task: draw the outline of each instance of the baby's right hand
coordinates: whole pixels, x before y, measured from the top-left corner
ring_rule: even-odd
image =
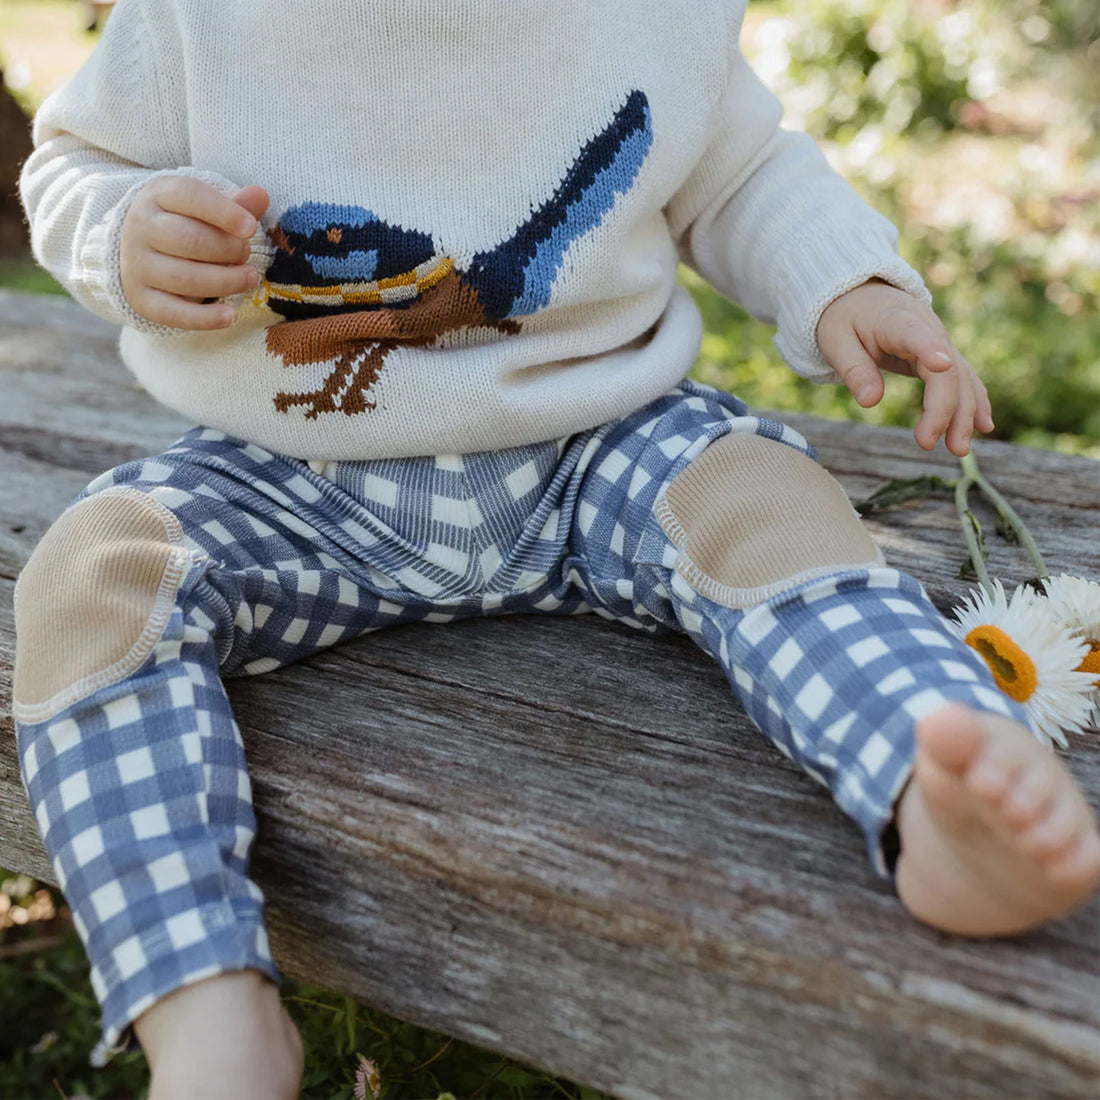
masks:
[[[248,186],[229,197],[198,178],[182,176],[159,176],[138,191],[124,219],[120,245],[120,275],[123,292],[131,308],[149,321],[183,329],[210,330],[227,327],[236,319],[233,307],[223,302],[203,304],[203,300],[247,292],[257,287],[260,273],[246,264],[250,253],[249,241],[270,201],[262,187]]]

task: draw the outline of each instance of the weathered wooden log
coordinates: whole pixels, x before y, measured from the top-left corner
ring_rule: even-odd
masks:
[[[656,640],[588,616],[563,620],[531,618],[398,628],[346,644],[279,671],[228,685],[250,760],[260,831],[254,862],[280,967],[399,1015],[627,1097],[1063,1097],[1096,1095],[1100,1057],[1100,954],[1097,901],[1035,933],[986,943],[945,935],[913,922],[867,864],[860,835],[821,788],[771,746],[732,701],[720,671],[684,639]],[[10,710],[13,581],[41,534],[85,483],[112,464],[162,450],[190,426],[146,396],[117,361],[114,330],[63,299],[0,295],[0,705]],[[1052,569],[1096,574],[1100,466],[1085,460],[987,442],[979,445],[983,466],[1040,538]],[[785,416],[811,438],[854,498],[892,477],[955,473],[950,455],[920,453],[906,431]],[[951,501],[892,511],[868,521],[891,561],[916,574],[945,608],[967,587],[954,578],[965,552]],[[0,864],[53,880],[18,777],[10,716],[0,721]],[[1074,737],[1065,759],[1095,804],[1100,803],[1100,737]],[[992,567],[1008,583],[1031,572],[1021,552],[993,540]]]

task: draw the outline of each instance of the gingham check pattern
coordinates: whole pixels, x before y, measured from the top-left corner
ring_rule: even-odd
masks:
[[[653,514],[665,486],[709,443],[730,431],[758,433],[816,456],[801,435],[770,419],[753,417],[737,398],[690,381],[623,420],[561,440],[501,452],[382,461],[308,464],[205,428],[194,428],[161,455],[120,465],[91,482],[74,501],[121,486],[145,491],[178,516],[193,558],[171,619],[149,659],[133,676],[76,702],[45,722],[17,725],[20,760],[30,801],[91,961],[93,985],[103,1007],[103,1052],[129,1045],[128,1024],[147,1007],[175,988],[219,971],[255,967],[279,981],[264,931],[262,894],[247,876],[255,825],[242,743],[221,680],[263,673],[358,635],[396,623],[524,612],[597,613],[649,632],[685,631],[720,662],[749,713],[779,748],[825,785],[864,831],[875,871],[890,876],[881,838],[911,764],[913,719],[955,698],[999,713],[1018,713],[996,689],[982,661],[948,632],[914,580],[889,569],[872,569],[806,584],[745,613],[720,606],[697,594],[674,569],[676,552]]]
[[[746,712],[787,756],[830,790],[836,803],[863,828],[871,863],[878,875],[893,879],[893,862],[884,850],[884,835],[894,815],[894,805],[912,771],[914,721],[956,701],[974,709],[1009,716],[1027,726],[1025,710],[997,688],[983,659],[951,633],[915,578],[896,570],[882,567],[843,573],[804,583],[746,612],[721,607],[691,589],[678,573],[672,577],[673,597],[687,634],[720,662]]]

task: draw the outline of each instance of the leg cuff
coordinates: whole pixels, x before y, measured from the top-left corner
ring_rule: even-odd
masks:
[[[122,980],[108,990],[102,986],[103,979],[97,967],[92,970],[93,987],[102,1005],[102,1037],[89,1056],[91,1066],[102,1067],[116,1054],[141,1049],[133,1029],[133,1021],[156,1002],[175,990],[221,973],[250,969],[260,970],[278,986],[282,984],[280,975],[273,962],[266,930],[261,920],[239,918],[212,929],[207,919],[201,938],[177,948],[166,942],[161,951],[145,952],[133,936],[111,954]]]

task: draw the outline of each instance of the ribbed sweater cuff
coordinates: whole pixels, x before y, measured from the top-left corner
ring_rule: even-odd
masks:
[[[824,309],[840,295],[873,278],[879,278],[930,305],[932,298],[919,275],[897,254],[882,234],[865,226],[861,230],[846,226],[844,233],[827,229],[801,241],[777,274],[777,289],[781,307],[774,344],[794,372],[817,383],[842,383],[841,377],[824,359],[817,344],[816,329]]]
[[[92,296],[114,313],[119,322],[142,332],[160,336],[176,336],[186,334],[192,330],[150,321],[135,311],[125,297],[121,282],[120,259],[121,239],[124,220],[138,192],[154,179],[161,176],[183,175],[200,179],[226,194],[235,193],[240,187],[219,174],[193,168],[176,168],[152,171],[129,189],[104,220],[88,233],[80,254],[80,260],[84,284]],[[271,247],[262,226],[258,226],[251,242],[253,251],[249,261],[255,264],[266,260]],[[241,295],[225,300],[236,301]]]

